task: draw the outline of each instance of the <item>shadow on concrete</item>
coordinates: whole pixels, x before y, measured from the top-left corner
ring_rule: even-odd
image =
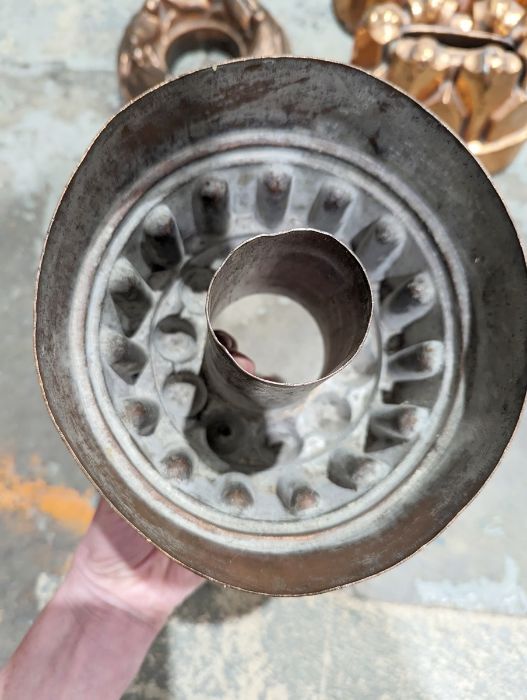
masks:
[[[196,624],[203,623],[219,623],[229,619],[243,617],[271,601],[269,597],[228,588],[212,583],[207,583],[198,590],[181,606],[175,611],[173,618]]]
[[[163,628],[151,647],[132,685],[123,696],[123,700],[143,700],[147,697],[159,700],[168,700],[174,697],[173,688],[178,673],[172,654],[175,642],[171,637],[177,630],[178,623],[195,624],[220,624],[229,619],[243,617],[269,602],[271,598],[236,590],[224,588],[216,584],[206,583],[181,606],[174,613],[168,625]]]

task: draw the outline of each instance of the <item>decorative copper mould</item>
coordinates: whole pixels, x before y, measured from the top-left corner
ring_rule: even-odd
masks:
[[[121,93],[126,101],[161,83],[170,76],[170,64],[187,51],[199,49],[214,49],[222,51],[233,58],[253,56],[270,56],[289,53],[289,43],[282,29],[270,14],[255,0],[146,0],[140,11],[132,18],[125,31],[118,53],[118,70]]]
[[[335,1],[335,10],[345,27],[355,30],[355,41],[351,62],[401,88],[420,101],[463,138],[472,152],[492,173],[501,170],[511,162],[527,138],[527,98],[526,89],[527,29],[526,8],[514,0],[481,0],[472,3],[453,0],[416,0],[375,4],[366,0],[360,3]]]
[[[527,297],[526,267],[514,227],[488,176],[447,128],[404,93],[352,66],[312,59],[275,57],[234,61],[184,75],[152,90],[122,109],[97,137],[68,185],[53,219],[41,261],[35,310],[35,341],[39,375],[54,422],[78,461],[100,491],[135,528],[174,559],[217,582],[256,592],[282,596],[317,593],[368,577],[398,563],[432,539],[471,500],[495,468],[518,421],[527,385],[527,307],[517,301]],[[315,322],[323,342],[322,362],[302,379],[285,374],[309,349],[284,322],[272,341],[278,344],[287,332],[293,344],[272,375],[235,363],[234,351],[246,352],[243,337],[218,334],[222,312],[238,300],[262,293],[279,295],[300,304]],[[259,316],[244,316],[258,327]]]

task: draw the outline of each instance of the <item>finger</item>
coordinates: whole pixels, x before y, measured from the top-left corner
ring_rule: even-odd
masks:
[[[237,343],[235,339],[231,335],[224,331],[220,330],[214,330],[215,335],[218,340],[228,351],[232,353],[237,351]]]
[[[241,368],[250,373],[253,374],[255,373],[255,365],[253,361],[249,358],[241,353],[237,352],[231,352],[232,357]]]
[[[270,376],[265,376],[261,377],[262,379],[278,383],[284,383],[284,379],[278,375],[268,375]]]

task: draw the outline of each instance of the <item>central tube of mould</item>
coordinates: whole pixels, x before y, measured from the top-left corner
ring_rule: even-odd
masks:
[[[363,343],[371,321],[372,311],[372,293],[366,273],[358,259],[346,246],[331,235],[312,229],[296,229],[280,233],[260,235],[244,242],[231,252],[217,271],[210,284],[206,300],[207,334],[203,371],[210,388],[228,402],[242,407],[268,409],[299,402],[316,387],[350,363]],[[244,370],[214,334],[214,321],[223,309],[243,297],[258,293],[273,293],[287,296],[304,307],[318,323],[324,343],[324,364],[321,376],[309,382],[294,384],[261,378]]]

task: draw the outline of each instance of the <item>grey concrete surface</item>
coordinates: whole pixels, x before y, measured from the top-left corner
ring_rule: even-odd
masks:
[[[208,585],[179,610],[157,640],[126,698],[229,698],[287,700],[302,698],[479,698],[515,698],[527,697],[527,549],[525,540],[527,423],[524,417],[504,461],[483,491],[439,538],[408,561],[374,579],[339,592],[304,600],[269,600]],[[93,499],[91,489],[59,440],[43,406],[34,370],[31,343],[33,285],[43,236],[56,203],[72,169],[95,134],[119,106],[115,70],[115,50],[128,17],[138,8],[138,0],[2,0],[0,11],[0,510],[0,665],[6,660],[59,580],[74,545],[89,520]],[[267,1],[267,5],[286,26],[295,53],[345,60],[350,52],[350,40],[333,19],[329,0]],[[511,168],[495,179],[524,241],[527,235],[527,147]]]

